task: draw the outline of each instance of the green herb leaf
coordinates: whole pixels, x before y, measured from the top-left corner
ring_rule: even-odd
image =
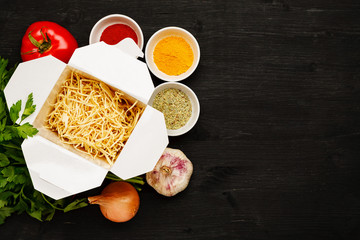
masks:
[[[24,111],[21,117],[21,121],[22,121],[29,116],[36,110],[36,106],[34,105],[33,104],[33,94],[31,94],[33,93],[29,94],[25,107]]]
[[[18,126],[14,127],[13,129],[18,136],[25,139],[28,137],[31,137],[38,133],[38,130],[35,128],[29,123],[25,123],[25,124]]]
[[[12,139],[13,138],[13,134],[11,130],[7,125],[4,130],[0,132],[0,142],[8,141]]]
[[[8,182],[12,182],[15,177],[15,167],[13,166],[9,166],[4,168],[3,168],[1,172],[3,176],[4,177],[6,178]]]
[[[18,213],[16,214],[21,214],[23,212],[27,209],[28,209],[28,206],[26,202],[21,198],[20,198],[18,202],[14,207],[14,210]]]
[[[12,68],[8,70],[6,68],[8,64],[8,60],[0,57],[0,91],[3,91],[5,88],[10,78],[15,70],[17,66],[16,64],[13,68]]]
[[[0,58],[0,65],[1,63],[0,68],[0,76],[2,80],[4,78],[3,75],[6,74],[6,69],[8,62],[8,61],[9,60],[5,59]]]
[[[4,223],[5,219],[6,218],[10,216],[15,210],[13,208],[9,207],[4,207],[0,208],[0,225]]]
[[[17,173],[14,177],[12,181],[16,184],[25,184],[28,180],[28,179],[25,175],[19,174]]]
[[[18,151],[21,150],[21,147],[18,145],[12,142],[0,142],[0,145],[7,149],[13,149]]]
[[[5,145],[6,149],[5,151],[5,155],[9,158],[10,158],[15,161],[15,163],[21,164],[25,164],[24,158],[21,150],[20,152],[19,149],[11,148],[7,147],[8,146],[10,145]]]
[[[27,213],[32,217],[40,221],[43,221],[42,218],[41,210],[29,211],[28,209]]]
[[[6,178],[2,177],[2,175],[0,175],[0,187],[3,191],[4,189],[3,188],[5,187],[8,182]],[[2,192],[1,189],[0,192]]]
[[[4,167],[10,164],[10,162],[8,158],[5,154],[1,153],[0,154],[0,167]]]
[[[11,198],[15,197],[14,196],[14,193],[13,193],[9,191],[5,191],[7,192],[2,192],[0,196],[0,208],[4,207],[5,206],[10,202],[11,202]]]
[[[0,132],[1,132],[5,129],[7,120],[6,116],[4,117],[3,117],[0,123]],[[6,113],[3,112],[1,113],[6,115]],[[0,118],[1,120],[1,116]]]
[[[6,79],[7,72],[6,68],[8,63],[8,61],[9,60],[0,58],[0,89],[3,91],[7,83],[7,77]]]
[[[8,201],[6,200],[4,200],[0,199],[0,209],[5,206],[7,205]]]
[[[68,205],[65,207],[64,212],[66,212],[77,209],[88,206],[89,205],[87,199],[85,198],[81,199],[78,199],[72,202]]]
[[[21,110],[21,100],[18,100],[15,104],[14,103],[10,109],[10,118],[14,124],[15,124],[18,118],[19,118],[19,114]]]
[[[7,184],[6,182],[5,190],[16,191],[17,193],[20,187],[21,189],[21,185],[19,185],[13,182],[9,182],[7,178],[6,177]]]
[[[52,208],[50,212],[49,210],[49,212],[45,218],[44,220],[47,221],[51,221],[52,220],[55,213],[55,210],[57,210]]]

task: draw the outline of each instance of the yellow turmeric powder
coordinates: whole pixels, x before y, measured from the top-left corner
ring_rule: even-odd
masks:
[[[163,39],[159,41],[159,42],[155,47],[153,54],[154,61],[159,70],[168,75],[179,75],[185,72],[190,68],[192,64],[194,59],[194,55],[192,50],[190,46],[182,37],[171,36]]]

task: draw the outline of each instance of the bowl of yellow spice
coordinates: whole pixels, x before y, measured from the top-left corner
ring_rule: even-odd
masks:
[[[199,117],[200,111],[200,107],[198,99],[196,95],[190,88],[183,84],[175,82],[168,82],[159,85],[156,87],[148,103],[149,105],[158,110],[164,114],[165,121],[168,135],[171,136],[176,136],[181,135],[189,131],[196,123]]]
[[[145,59],[149,69],[157,77],[165,81],[180,81],[190,76],[195,70],[198,65],[200,58],[200,49],[197,41],[192,34],[184,29],[177,27],[167,27],[162,29],[161,29],[152,35],[146,46],[145,53]]]

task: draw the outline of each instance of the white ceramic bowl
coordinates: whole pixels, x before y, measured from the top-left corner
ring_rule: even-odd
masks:
[[[183,80],[188,77],[194,72],[198,65],[200,58],[200,50],[198,42],[192,34],[184,29],[177,27],[167,27],[162,29],[161,29],[152,35],[152,36],[147,43],[145,50],[145,59],[149,69],[157,77],[165,81],[179,81]],[[192,49],[194,56],[194,60],[192,66],[185,72],[181,74],[176,76],[168,75],[159,70],[153,60],[153,55],[154,49],[158,42],[164,38],[168,37],[171,36],[175,36],[184,38],[189,44]]]
[[[132,28],[135,32],[137,36],[138,40],[138,45],[141,50],[142,50],[144,44],[144,40],[142,31],[138,24],[132,19],[129,17],[124,15],[118,14],[113,14],[104,17],[97,22],[93,27],[90,34],[89,40],[89,44],[92,44],[100,41],[100,38],[103,31],[108,27],[114,24],[123,24],[127,25]]]
[[[174,130],[167,129],[167,132],[169,136],[176,136],[181,135],[189,131],[196,123],[199,117],[200,113],[200,105],[198,99],[196,95],[190,88],[183,84],[175,82],[168,82],[159,85],[156,87],[148,103],[151,107],[152,106],[155,96],[160,92],[165,89],[172,88],[178,89],[182,91],[189,97],[192,107],[192,114],[188,122],[182,127],[178,129]]]

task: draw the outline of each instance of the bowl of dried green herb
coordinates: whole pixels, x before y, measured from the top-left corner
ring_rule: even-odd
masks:
[[[163,113],[164,115],[168,136],[176,136],[181,135],[189,131],[196,123],[199,117],[200,111],[200,105],[198,99],[196,95],[190,88],[183,84],[176,82],[168,82],[159,85],[156,87],[148,103],[149,105]]]

